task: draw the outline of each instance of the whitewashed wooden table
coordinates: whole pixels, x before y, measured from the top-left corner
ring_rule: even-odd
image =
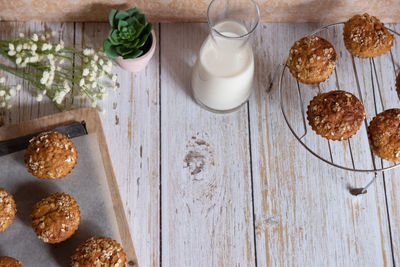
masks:
[[[157,52],[146,70],[138,74],[131,74],[116,68],[121,86],[118,92],[110,94],[104,103],[107,113],[101,116],[110,152],[129,222],[140,266],[400,266],[400,183],[399,170],[379,174],[377,181],[369,189],[366,195],[355,197],[349,194],[347,186],[364,186],[374,174],[353,173],[334,168],[318,160],[304,149],[293,137],[283,119],[279,104],[279,95],[276,87],[268,94],[266,90],[276,66],[284,61],[292,42],[322,25],[314,24],[261,24],[254,37],[256,72],[255,90],[248,103],[237,112],[226,115],[213,114],[199,107],[191,98],[190,83],[191,67],[202,42],[208,33],[207,24],[159,24],[155,26],[158,38]],[[106,23],[39,23],[0,22],[0,38],[6,38],[22,32],[29,34],[46,30],[56,30],[67,45],[99,47],[110,29]],[[11,124],[58,112],[51,103],[45,101],[38,103],[24,90],[17,95],[12,110],[2,112],[2,123]],[[400,102],[397,98],[384,96],[385,107],[400,107]],[[400,53],[394,58],[397,65],[400,61]],[[400,25],[389,26],[400,31]],[[395,90],[392,81],[390,91]],[[382,78],[386,72],[383,65]],[[331,38],[342,38],[339,34]],[[399,44],[394,48],[400,52]]]

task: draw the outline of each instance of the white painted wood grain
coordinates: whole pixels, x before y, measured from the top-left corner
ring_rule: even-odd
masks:
[[[161,120],[162,194],[162,266],[255,266],[253,231],[251,183],[249,154],[247,109],[246,104],[237,112],[226,115],[216,114],[206,111],[194,103],[191,97],[190,86],[191,68],[201,45],[208,33],[207,24],[162,24],[161,29]]]
[[[160,224],[159,155],[159,48],[158,43],[155,53],[147,68],[140,73],[132,74],[116,66],[113,71],[118,75],[120,86],[116,93],[110,92],[102,107],[107,111],[101,117],[114,168],[130,226],[139,266],[160,266]],[[107,23],[77,23],[76,30],[76,44],[81,47],[99,47],[107,36],[110,28]],[[158,34],[158,24],[154,27]]]
[[[265,93],[268,82],[277,63],[284,62],[291,45],[297,39],[317,28],[316,24],[280,24],[279,26],[264,24],[257,35],[256,46],[258,53],[256,64],[258,69],[256,89],[250,100],[250,121],[254,187],[257,258],[258,266],[392,266],[392,259],[383,185],[381,180],[371,187],[368,194],[357,198],[349,194],[347,188],[348,184],[361,186],[367,182],[370,176],[337,170],[318,160],[299,145],[287,128],[280,111],[278,90],[274,89],[270,94]],[[306,136],[308,142],[323,155],[327,155],[325,148],[311,131]],[[341,38],[340,33],[328,37],[333,38]],[[296,113],[294,104],[288,108]],[[348,64],[348,62],[338,62],[341,64]],[[332,82],[326,85],[333,86]],[[340,156],[335,153],[334,157]]]

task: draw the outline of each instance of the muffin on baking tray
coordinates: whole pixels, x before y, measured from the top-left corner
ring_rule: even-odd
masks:
[[[335,90],[315,96],[310,103],[307,110],[307,118],[310,125],[317,134],[331,140],[341,140],[348,139],[358,131],[365,117],[365,114],[363,105],[359,99],[351,93],[339,90]]]
[[[21,262],[14,258],[5,256],[0,256],[0,267],[21,267],[23,266]]]
[[[110,238],[106,237],[92,237],[79,245],[72,257],[71,267],[92,266],[109,266],[120,267],[125,266],[126,255],[123,249],[120,244]]]
[[[74,167],[77,161],[77,151],[72,141],[62,134],[57,132],[44,132],[35,137],[30,140],[30,143],[26,151],[24,159],[26,167],[31,174],[39,178],[43,178],[56,179],[61,178],[69,174]]]
[[[368,130],[369,141],[373,151],[377,155],[382,158],[392,162],[396,162],[400,161],[400,109],[390,109],[384,111],[373,118],[369,125]]]
[[[7,192],[4,188],[0,188],[0,232],[4,232],[11,224],[13,220],[15,217],[17,211],[15,202],[11,194]]]
[[[362,15],[359,14],[354,16],[347,21],[344,26],[343,36],[345,45],[348,50],[354,57],[367,58],[379,56],[389,51],[393,45],[394,39],[394,35],[390,33],[383,23],[375,17],[366,13]]]
[[[330,76],[336,65],[337,55],[336,51],[330,42],[320,37],[314,36],[307,36],[295,42],[290,50],[287,64],[291,74],[299,81],[306,84],[313,84],[323,82]]]
[[[65,193],[54,193],[38,202],[34,206],[31,212],[31,220],[32,228],[40,239],[47,243],[59,243],[71,237],[78,228],[80,221],[80,212],[79,207],[73,197]]]

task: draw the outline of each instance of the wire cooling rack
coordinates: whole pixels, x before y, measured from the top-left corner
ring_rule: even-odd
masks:
[[[382,94],[382,90],[389,90],[386,88],[382,88],[382,80],[379,81],[376,60],[376,58],[363,59],[355,59],[344,47],[342,35],[337,34],[342,32],[344,23],[335,23],[320,28],[309,35],[317,35],[330,41],[328,36],[334,36],[336,40],[341,39],[341,51],[336,52],[341,55],[338,59],[337,66],[332,74],[329,78],[330,82],[326,82],[315,85],[310,85],[300,84],[289,72],[286,64],[280,64],[282,69],[279,79],[279,88],[281,109],[285,120],[290,130],[297,140],[314,156],[332,166],[349,171],[360,172],[375,173],[375,177],[359,192],[364,193],[365,189],[374,181],[378,172],[384,171],[399,167],[400,163],[391,163],[376,157],[369,146],[367,131],[369,120],[383,110],[388,109],[384,105]],[[309,103],[303,95],[308,95],[309,100],[314,96],[324,91],[330,91],[335,89],[349,91],[348,88],[340,88],[340,84],[344,87],[337,69],[345,68],[339,72],[342,74],[347,71],[347,79],[352,76],[356,85],[352,93],[358,97],[363,104],[365,109],[372,110],[369,104],[374,103],[374,112],[364,119],[363,125],[355,135],[359,135],[363,131],[362,135],[364,147],[363,152],[359,152],[360,147],[353,143],[353,137],[344,141],[330,141],[318,135],[308,126],[305,111]],[[394,47],[387,53],[385,66],[392,65],[393,70],[389,77],[395,81],[396,77],[396,67],[392,51]],[[359,167],[355,162],[355,153],[362,153],[363,160],[370,162],[369,167]],[[360,65],[364,65],[363,70],[368,69],[370,73],[362,75],[359,70]],[[340,148],[343,149],[343,154],[350,154],[350,157],[337,158],[340,153]],[[329,152],[321,155],[321,146],[326,146],[326,142]],[[370,88],[366,88],[365,83],[366,76],[370,76]],[[345,60],[340,61],[345,57],[349,57],[347,69],[343,64]],[[389,29],[395,36],[397,40],[400,36],[400,34],[393,30]],[[373,102],[367,104],[364,100],[368,97],[373,98]],[[391,88],[392,97],[397,99],[396,91]],[[331,142],[342,142],[341,147]],[[333,144],[335,147],[335,156],[333,155],[332,150]],[[290,118],[293,114],[297,115],[297,119]],[[360,75],[364,81],[363,85],[360,81]],[[278,68],[275,74],[275,77],[279,72]],[[289,100],[287,96],[292,96]],[[356,60],[360,64],[356,64]]]

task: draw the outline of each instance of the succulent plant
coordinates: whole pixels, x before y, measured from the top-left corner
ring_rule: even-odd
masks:
[[[138,8],[134,8],[125,11],[112,9],[109,15],[109,20],[112,30],[109,32],[108,39],[103,42],[103,50],[109,57],[114,58],[120,56],[124,59],[133,59],[138,57],[147,52],[151,45],[146,45],[146,44],[151,33],[153,26],[151,23],[147,23],[146,16]]]

